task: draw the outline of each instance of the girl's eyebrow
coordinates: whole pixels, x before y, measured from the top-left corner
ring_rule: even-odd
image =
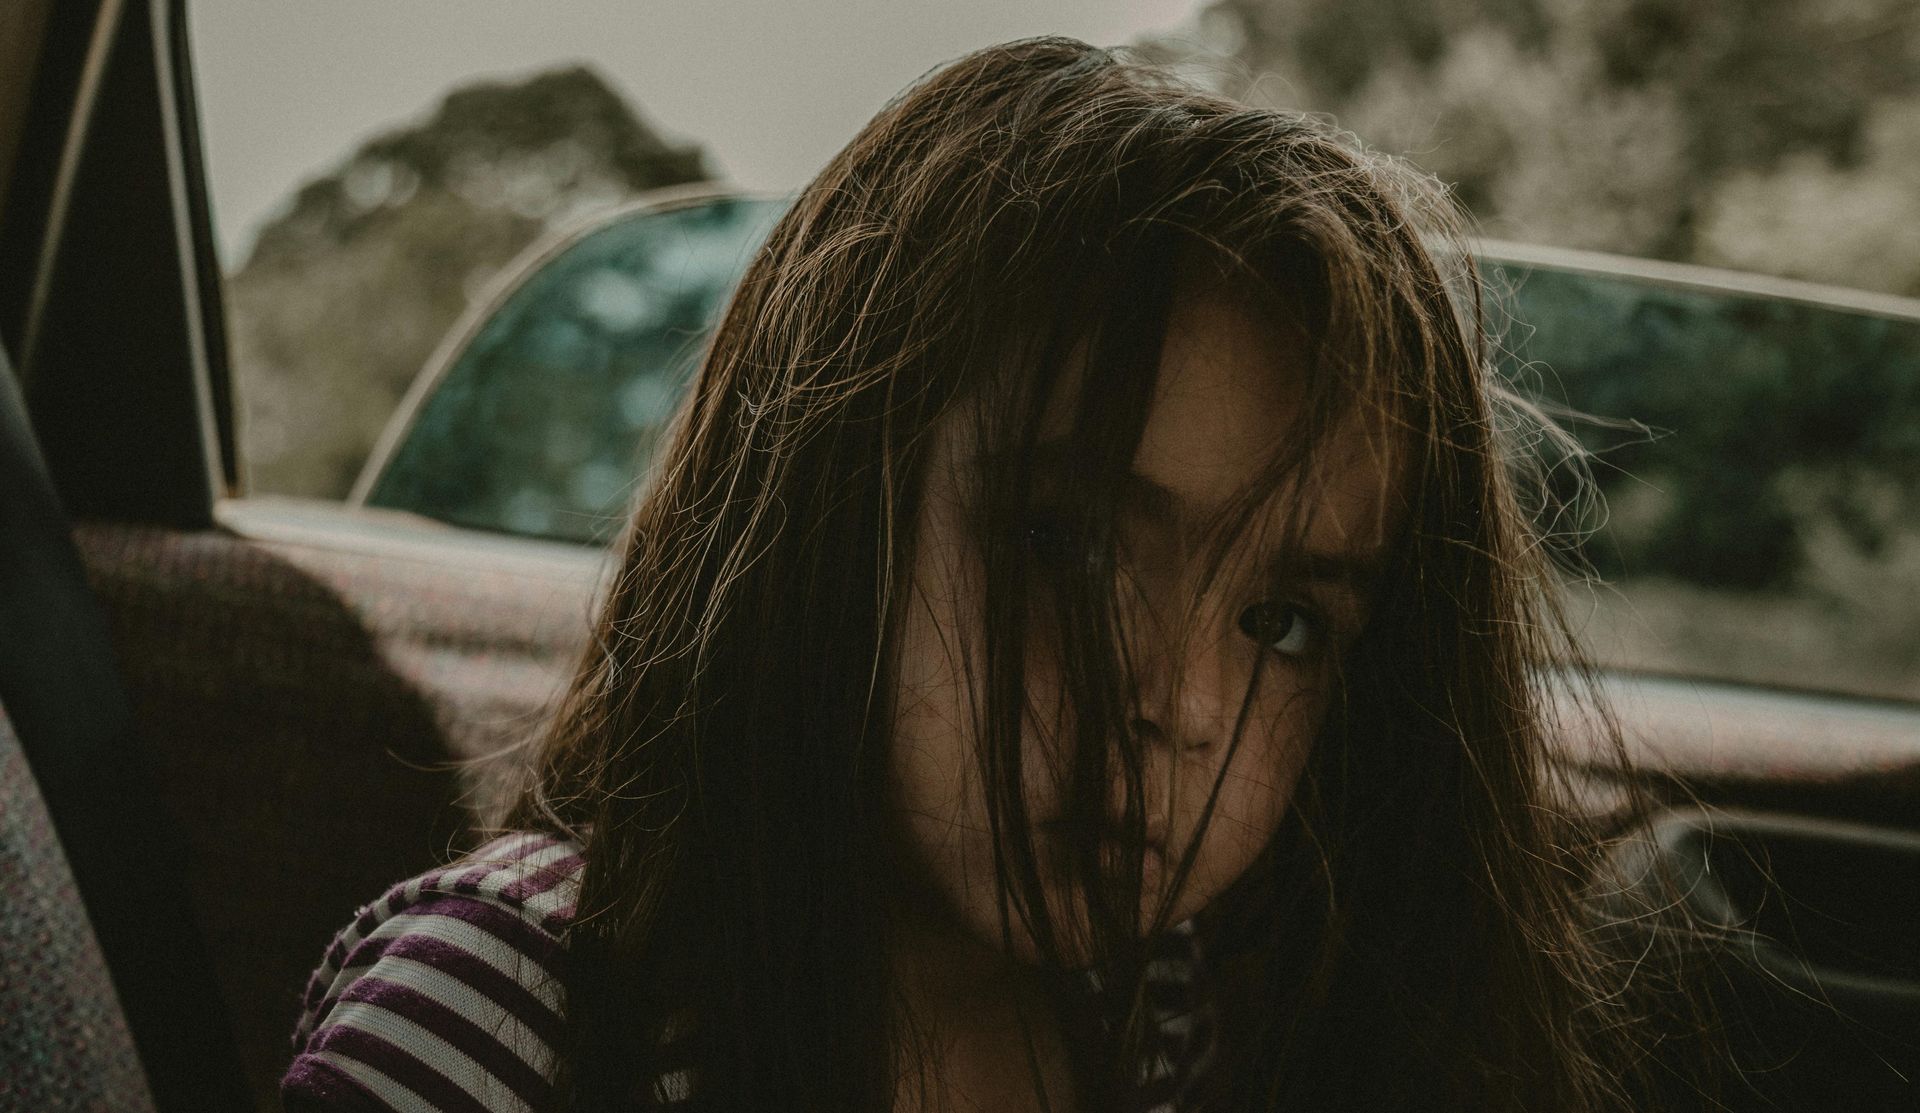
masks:
[[[1044,480],[1055,480],[1065,473],[1077,472],[1111,486],[1127,509],[1140,513],[1158,524],[1178,527],[1190,517],[1183,499],[1173,490],[1129,469],[1103,467],[1075,455],[1066,439],[1056,439],[1036,443],[1026,455],[1026,463],[1035,477]],[[1021,454],[1014,451],[981,454],[980,462],[1001,465],[1018,459]]]
[[[1278,552],[1267,561],[1268,576],[1271,580],[1298,583],[1326,583],[1369,595],[1381,577],[1385,560],[1384,550],[1373,548],[1336,552],[1289,549]],[[1160,524],[1176,528],[1198,517],[1190,512],[1183,498],[1175,491],[1130,469],[1103,469],[1126,506]],[[1034,445],[1029,462],[1036,476],[1055,477],[1062,471],[1087,466],[1085,461],[1074,459],[1065,440],[1053,440]]]
[[[1275,555],[1268,563],[1271,577],[1276,581],[1322,583],[1348,588],[1363,594],[1369,593],[1381,578],[1384,564],[1383,553],[1373,550],[1343,553],[1310,552],[1289,550]]]

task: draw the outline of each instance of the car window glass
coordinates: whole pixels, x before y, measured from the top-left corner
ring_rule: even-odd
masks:
[[[500,303],[466,342],[406,423],[390,461],[375,461],[367,502],[402,509],[473,528],[584,542],[605,540],[617,527],[686,385],[689,372],[738,276],[784,206],[774,201],[724,198],[621,217],[559,251]]]
[[[1522,390],[1555,410],[1592,454],[1581,469],[1563,465],[1549,484],[1565,497],[1585,470],[1601,497],[1584,507],[1550,504],[1546,523],[1598,577],[1574,590],[1569,603],[1604,661],[1643,670],[1920,699],[1920,428],[1920,303],[1898,313],[1835,292],[1835,302],[1678,284],[1618,273],[1496,263],[1486,269],[1511,312],[1502,367]]]
[[[1641,274],[1493,258],[1482,264],[1501,373],[1578,437],[1587,455],[1568,457],[1539,442],[1549,465],[1541,525],[1570,562],[1593,573],[1572,586],[1569,603],[1609,665],[1896,696],[1920,696],[1920,535],[1912,528],[1920,486],[1920,316],[1703,284]],[[369,485],[371,502],[475,528],[578,541],[604,540],[619,524],[726,294],[779,210],[778,202],[719,199],[619,217],[536,269],[457,354]]]

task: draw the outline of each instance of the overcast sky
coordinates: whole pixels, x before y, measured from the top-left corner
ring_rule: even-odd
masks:
[[[429,113],[446,89],[480,75],[513,76],[584,59],[627,95],[647,120],[665,132],[701,141],[727,178],[750,189],[782,190],[800,186],[887,98],[931,67],[981,45],[1038,34],[1061,33],[1104,45],[1128,42],[1144,32],[1177,32],[1189,26],[1203,0],[460,0],[193,0],[189,12],[218,235],[229,260],[245,249],[262,219],[305,178],[334,166],[362,138]]]

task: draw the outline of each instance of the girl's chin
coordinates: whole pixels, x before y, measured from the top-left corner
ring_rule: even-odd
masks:
[[[1090,938],[1090,918],[1084,894],[1079,884],[1057,875],[1043,880],[1056,942],[1057,964],[1066,969],[1083,968],[1094,964],[1085,942]],[[967,927],[976,938],[1027,965],[1054,965],[1045,960],[1030,928],[1015,915],[1011,928],[1011,940],[1003,933],[997,906],[971,910]],[[1138,916],[1142,931],[1150,930],[1159,914],[1166,869],[1162,853],[1155,847],[1147,847],[1141,857],[1141,900]],[[1183,900],[1166,912],[1165,925],[1172,925],[1192,913],[1182,911]],[[1122,848],[1114,847],[1114,868],[1125,868]]]

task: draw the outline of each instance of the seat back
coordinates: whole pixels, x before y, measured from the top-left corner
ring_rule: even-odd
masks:
[[[17,760],[30,773],[45,820],[57,832],[72,892],[79,895],[155,1104],[163,1113],[251,1111],[215,978],[181,880],[189,870],[184,834],[157,791],[151,772],[153,755],[129,708],[109,640],[108,622],[89,586],[61,504],[56,496],[6,353],[0,350],[0,703],[5,705]],[[29,977],[35,970],[30,947],[6,952]]]
[[[62,1113],[108,1109],[130,1113],[152,1113],[153,1103],[120,1003],[65,855],[8,719],[0,712],[0,1068],[0,1108]]]
[[[335,931],[393,882],[442,863],[471,843],[477,804],[461,764],[534,733],[585,640],[599,559],[582,548],[531,545],[532,552],[489,553],[487,539],[440,529],[438,542],[368,528],[366,516],[317,506],[237,523],[240,529],[183,530],[81,522],[74,533],[90,581],[103,605],[134,716],[151,745],[157,791],[184,828],[188,852],[181,878],[202,928],[256,1104],[268,1109],[287,1064],[302,990]]]

